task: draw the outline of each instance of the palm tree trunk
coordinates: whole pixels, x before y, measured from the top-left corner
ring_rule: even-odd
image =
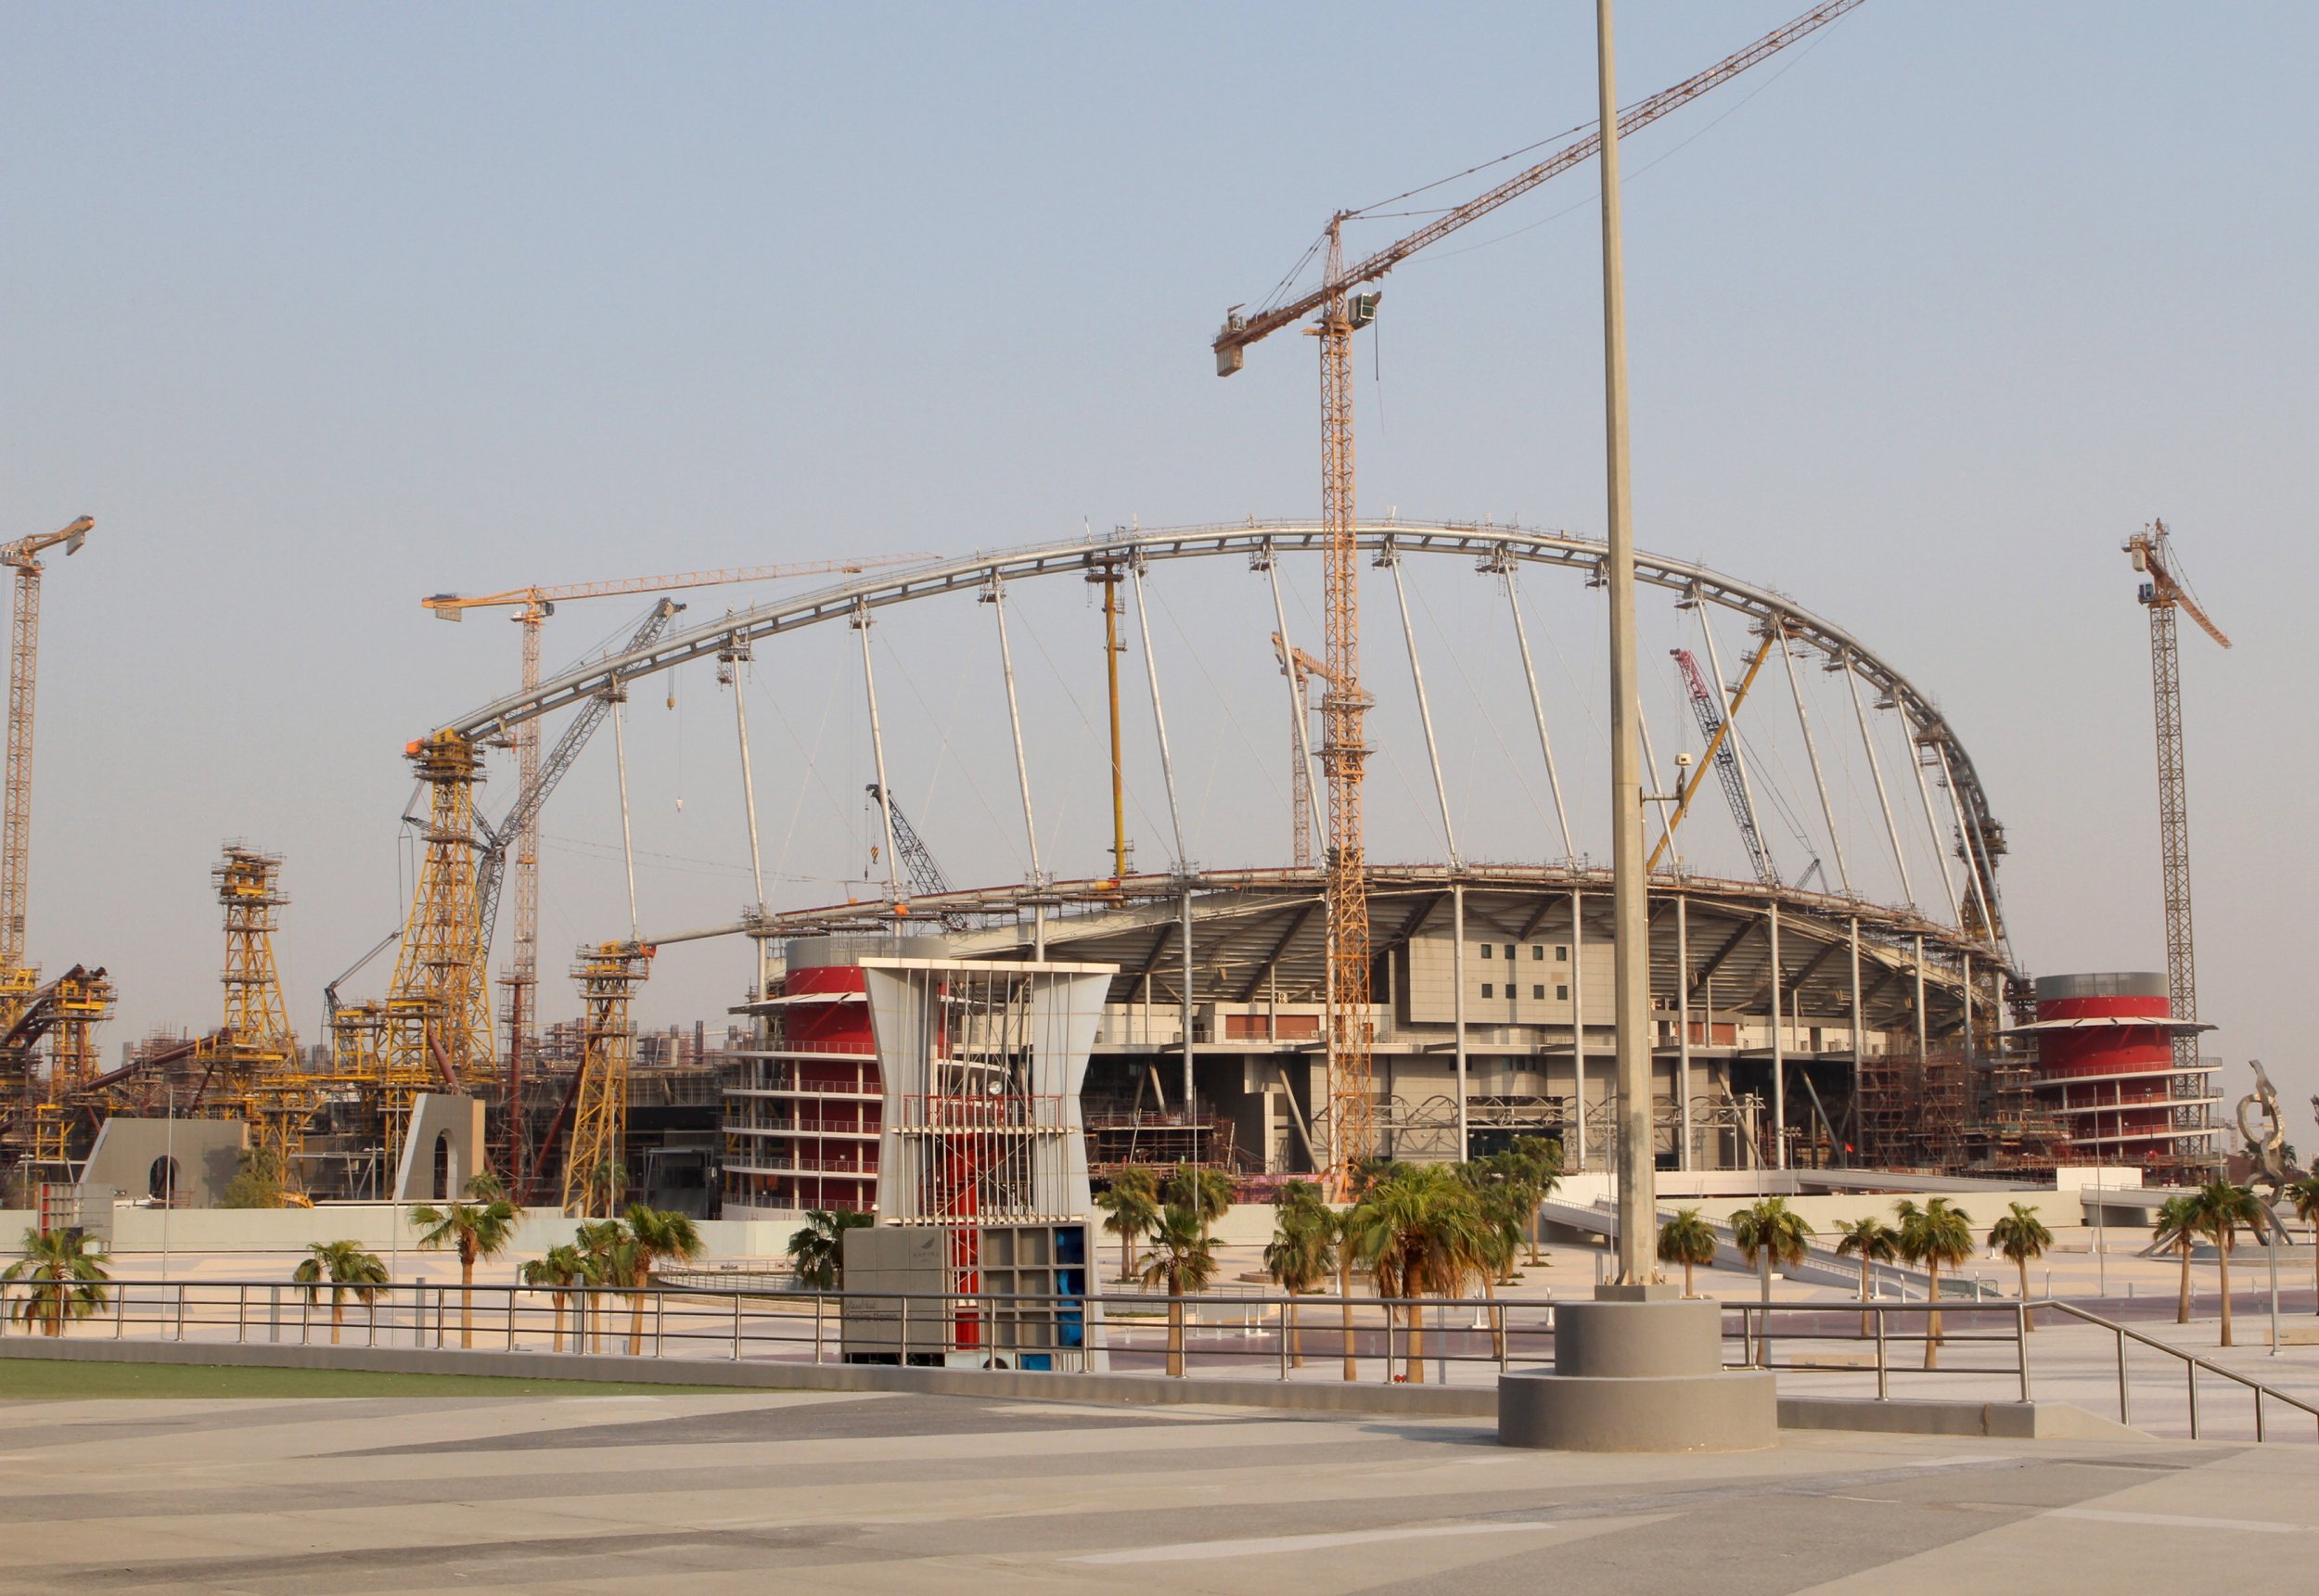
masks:
[[[1937,1257],[1927,1259],[1929,1287],[1928,1302],[1933,1305],[1933,1310],[1928,1313],[1923,1368],[1929,1370],[1937,1367],[1938,1347],[1941,1337],[1941,1317],[1937,1309],[1940,1298],[1940,1264]]]
[[[1338,1279],[1341,1316],[1342,1378],[1347,1384],[1358,1381],[1354,1334],[1354,1314],[1351,1292],[1350,1241],[1339,1243]]]
[[[463,1252],[461,1260],[462,1279],[461,1329],[463,1347],[472,1348],[471,1292],[473,1259]]]
[[[1169,1308],[1167,1373],[1171,1377],[1183,1377],[1185,1373],[1185,1328],[1183,1297],[1172,1281]]]
[[[331,1341],[334,1346],[340,1343],[343,1314],[343,1302],[334,1294],[331,1317]]]
[[[1503,1317],[1495,1303],[1494,1292],[1489,1271],[1484,1270],[1482,1276],[1483,1295],[1490,1306],[1489,1312],[1492,1328],[1493,1357],[1503,1365],[1506,1356],[1505,1334]]]
[[[1413,1301],[1408,1308],[1409,1331],[1404,1357],[1404,1369],[1407,1384],[1424,1384],[1424,1328],[1422,1305]],[[1413,1296],[1422,1296],[1424,1278],[1421,1270],[1413,1270],[1403,1286]]]
[[[1293,1286],[1288,1291],[1288,1300],[1285,1309],[1287,1330],[1290,1345],[1290,1360],[1292,1367],[1301,1368],[1304,1362],[1301,1348],[1301,1331],[1295,1299],[1298,1294]]]
[[[1119,1281],[1122,1283],[1128,1283],[1133,1274],[1133,1239],[1127,1228],[1123,1226],[1121,1231],[1121,1260]]]
[[[645,1313],[645,1301],[644,1291],[647,1285],[648,1264],[638,1264],[632,1281],[632,1319],[628,1352],[631,1357],[641,1357]]]
[[[1694,1287],[1694,1275],[1695,1266],[1687,1258],[1684,1263],[1685,1272],[1685,1295],[1686,1298],[1694,1297],[1696,1294]]]
[[[2218,1244],[2218,1269],[2221,1292],[2221,1346],[2225,1347],[2234,1347],[2233,1320],[2229,1273],[2230,1250],[2230,1236],[2224,1235]]]
[[[2180,1248],[2181,1259],[2177,1324],[2189,1324],[2192,1317],[2192,1282],[2191,1277],[2192,1247],[2186,1240]]]

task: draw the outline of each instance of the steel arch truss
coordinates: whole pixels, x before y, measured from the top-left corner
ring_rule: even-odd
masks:
[[[979,593],[990,584],[1172,559],[1236,558],[1321,550],[1325,531],[1318,521],[1257,521],[1168,529],[1116,529],[1109,533],[927,562],[735,612],[622,653],[588,661],[536,686],[484,705],[441,728],[471,739],[497,736],[531,719],[603,696],[626,682],[817,624],[846,620],[863,612],[951,593]],[[1986,923],[1966,927],[2011,965],[1994,863],[2005,851],[2005,836],[1967,750],[1931,699],[1857,638],[1778,594],[1692,563],[1638,553],[1638,581],[1739,614],[1756,630],[1776,629],[1822,654],[1830,669],[1847,670],[1903,717],[1912,750],[1924,750],[1946,777],[1963,822],[1957,852],[1967,867],[1967,913]],[[1464,557],[1490,569],[1516,560],[1598,578],[1608,552],[1599,540],[1492,523],[1371,520],[1359,523],[1356,536],[1364,550]]]

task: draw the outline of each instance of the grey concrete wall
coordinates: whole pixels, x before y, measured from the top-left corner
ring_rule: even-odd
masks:
[[[224,1367],[339,1369],[781,1390],[919,1393],[1158,1406],[1192,1405],[1496,1421],[1499,1401],[1495,1388],[1165,1378],[1147,1375],[1050,1373],[936,1368],[782,1364],[479,1350],[65,1339],[0,1336],[0,1358]],[[1995,1404],[1782,1398],[1777,1404],[1780,1427],[1925,1434],[2015,1436],[2082,1439],[2147,1437],[2068,1403]]]
[[[126,1205],[115,1208],[111,1249],[118,1253],[159,1253],[162,1248],[164,1223],[170,1251],[186,1254],[301,1253],[311,1244],[351,1239],[383,1256],[393,1250],[416,1253],[421,1228],[409,1221],[409,1205],[398,1209],[387,1203],[351,1203],[274,1210],[181,1209],[172,1212]],[[714,1220],[698,1222],[708,1250],[703,1262],[779,1258],[801,1222],[764,1220]],[[508,1257],[538,1254],[571,1241],[580,1220],[551,1211],[532,1210],[519,1223]],[[506,1258],[480,1271],[482,1278],[494,1278],[508,1266]],[[12,1237],[33,1218],[27,1212],[15,1229],[0,1231],[0,1240]]]
[[[463,1095],[423,1093],[415,1098],[393,1187],[397,1200],[433,1203],[460,1198],[467,1181],[488,1165],[484,1106],[479,1099]],[[440,1143],[448,1153],[446,1177],[438,1180],[436,1156]]]
[[[215,1207],[237,1171],[239,1155],[247,1143],[247,1126],[238,1120],[112,1117],[104,1121],[83,1173],[83,1185],[111,1188],[139,1201],[151,1194],[153,1165],[163,1157],[173,1157],[177,1166],[177,1203],[200,1208]]]

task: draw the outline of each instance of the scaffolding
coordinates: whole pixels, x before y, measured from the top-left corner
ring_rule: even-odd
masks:
[[[573,1108],[562,1182],[562,1207],[568,1216],[609,1213],[626,1181],[625,1141],[630,1071],[636,1049],[632,1010],[634,989],[647,978],[654,951],[633,942],[609,941],[583,951],[572,973],[583,1002],[583,1049],[573,1088]]]

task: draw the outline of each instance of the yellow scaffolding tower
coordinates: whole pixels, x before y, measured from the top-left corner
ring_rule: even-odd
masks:
[[[576,1216],[609,1211],[618,1183],[624,1179],[624,1143],[629,1073],[636,1045],[631,1013],[634,990],[646,979],[655,950],[631,942],[605,942],[583,951],[572,971],[583,1000],[583,1052],[575,1089],[572,1127],[568,1138],[562,1191],[564,1212]]]

